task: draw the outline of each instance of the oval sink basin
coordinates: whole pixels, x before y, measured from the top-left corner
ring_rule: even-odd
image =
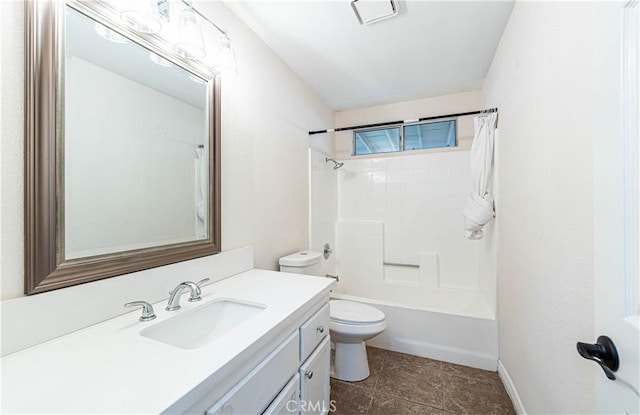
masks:
[[[249,319],[266,308],[266,305],[247,303],[232,299],[223,298],[211,301],[198,307],[180,314],[167,320],[144,329],[140,332],[142,336],[184,349],[195,349],[208,343]]]

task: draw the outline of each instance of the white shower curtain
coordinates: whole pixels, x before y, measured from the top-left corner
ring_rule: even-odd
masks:
[[[463,211],[465,222],[464,238],[476,240],[484,238],[483,227],[495,217],[493,202],[492,186],[494,163],[494,151],[495,129],[497,117],[497,113],[489,113],[474,117],[474,138],[471,149],[471,164],[472,190],[467,198]]]
[[[205,194],[206,172],[206,160],[204,150],[203,148],[196,148],[196,199],[195,203],[196,211],[196,235],[198,238],[202,238],[206,237],[206,215]]]

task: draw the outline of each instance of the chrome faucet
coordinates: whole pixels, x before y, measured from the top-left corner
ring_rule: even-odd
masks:
[[[179,303],[182,292],[187,288],[191,290],[190,295],[188,301],[192,302],[201,301],[201,290],[200,286],[204,283],[209,281],[211,279],[207,278],[195,283],[188,281],[182,282],[171,291],[167,306],[165,309],[168,311],[172,311],[180,309],[181,307]]]
[[[151,304],[145,301],[135,301],[124,304],[125,307],[138,307],[138,306],[142,307],[142,316],[138,320],[143,322],[152,320],[156,318],[153,307]]]

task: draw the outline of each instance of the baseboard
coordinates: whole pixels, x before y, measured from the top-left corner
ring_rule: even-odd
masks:
[[[437,344],[404,339],[396,339],[392,342],[387,341],[382,335],[367,342],[368,345],[398,352],[405,353],[428,358],[492,371],[496,371],[496,357],[485,354],[479,353],[473,350],[463,349]]]
[[[506,369],[500,360],[498,360],[498,372],[499,376],[503,383],[507,392],[518,415],[527,415],[527,413],[518,394],[514,384],[509,375]]]

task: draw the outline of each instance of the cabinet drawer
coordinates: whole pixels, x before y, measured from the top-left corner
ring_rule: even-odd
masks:
[[[228,414],[261,414],[291,377],[291,374],[296,372],[299,364],[298,358],[299,354],[299,332],[295,332],[286,339],[281,345],[255,368],[222,398],[206,412],[207,415]]]
[[[329,334],[330,313],[329,304],[326,304],[321,308],[300,327],[300,361],[303,362],[323,339]]]
[[[300,377],[297,373],[289,382],[278,396],[274,400],[263,414],[264,415],[279,415],[298,414],[299,412]]]

